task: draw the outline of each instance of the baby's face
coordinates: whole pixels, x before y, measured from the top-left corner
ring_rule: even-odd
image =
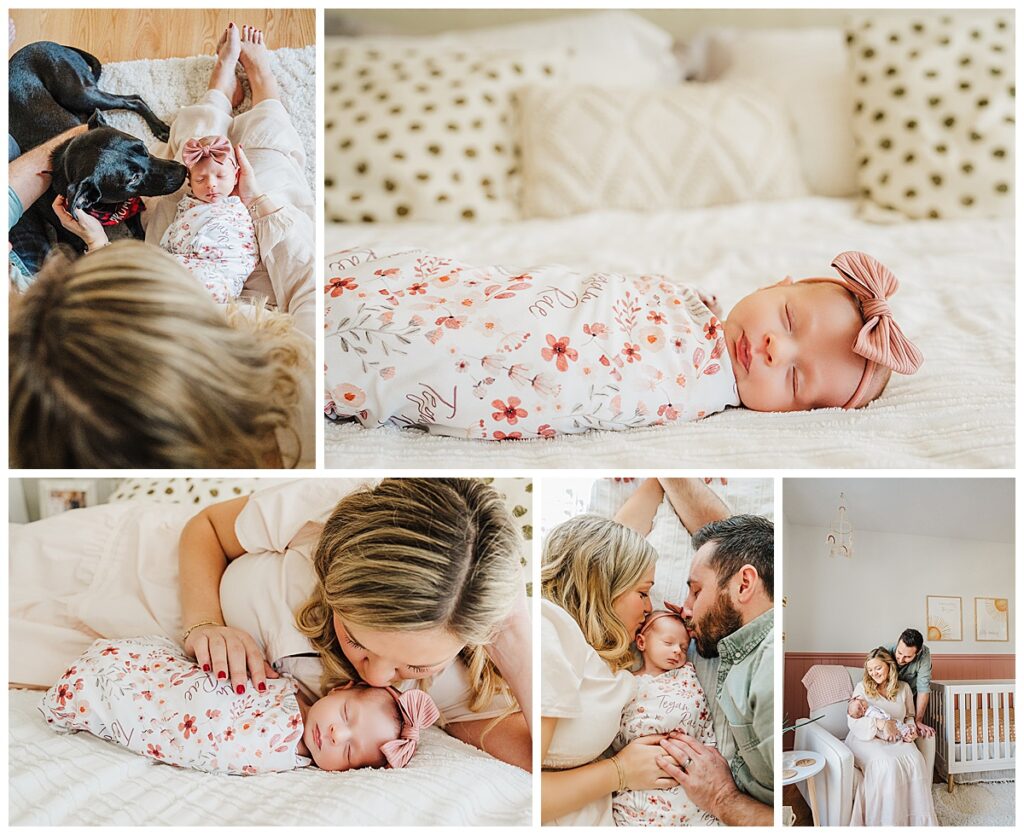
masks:
[[[663,671],[677,669],[685,663],[690,637],[686,628],[678,618],[660,616],[646,633],[643,654],[649,664]]]
[[[867,704],[865,700],[860,698],[854,698],[849,703],[848,713],[851,718],[860,718],[865,715],[867,708]]]
[[[865,368],[865,360],[851,350],[864,322],[859,307],[850,292],[832,283],[793,283],[788,280],[743,297],[731,311],[725,324],[726,343],[736,376],[739,397],[745,407],[758,411],[782,412],[841,406],[847,403],[857,388]]]
[[[316,765],[323,770],[340,771],[365,767],[384,767],[386,760],[380,749],[385,743],[400,738],[401,728],[397,705],[394,699],[384,688],[353,687],[333,691],[313,704],[306,717],[303,739]]]
[[[214,203],[230,195],[234,188],[237,177],[237,169],[231,162],[219,163],[211,158],[205,158],[193,166],[189,174],[190,185],[192,193],[199,200],[209,203]]]

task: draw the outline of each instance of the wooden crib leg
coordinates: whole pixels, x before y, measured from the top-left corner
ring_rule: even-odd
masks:
[[[953,785],[954,783],[952,774],[949,774],[947,779],[948,781],[948,792],[951,793],[953,792]]]

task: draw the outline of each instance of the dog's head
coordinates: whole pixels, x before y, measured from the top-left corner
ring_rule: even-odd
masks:
[[[51,156],[52,185],[56,193],[66,196],[69,214],[77,218],[77,211],[102,206],[116,206],[136,197],[165,195],[177,191],[186,179],[187,169],[180,163],[151,156],[145,145],[140,139],[111,127],[100,112],[96,111],[88,122],[88,130],[58,147]]]

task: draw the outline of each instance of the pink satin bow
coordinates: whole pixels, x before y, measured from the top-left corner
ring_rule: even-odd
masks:
[[[190,139],[185,142],[182,151],[182,161],[185,166],[190,169],[205,158],[211,158],[216,162],[222,164],[228,161],[236,165],[233,147],[226,137],[218,137],[209,144],[203,145],[196,139]]]
[[[887,300],[898,291],[899,282],[893,273],[873,257],[863,252],[850,251],[837,255],[831,266],[840,273],[842,280],[838,282],[855,295],[862,309],[864,324],[858,335],[853,348],[855,353],[872,362],[902,374],[914,374],[923,362],[923,355],[905,336],[894,320]]]
[[[437,706],[428,694],[419,690],[410,690],[399,694],[395,689],[388,688],[397,702],[402,719],[401,734],[400,738],[386,743],[380,748],[390,768],[401,768],[406,766],[414,754],[418,744],[421,730],[432,725],[440,716]]]

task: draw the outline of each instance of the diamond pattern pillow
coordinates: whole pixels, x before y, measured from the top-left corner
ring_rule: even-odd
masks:
[[[527,52],[482,52],[425,46],[389,46],[379,44],[334,46],[326,53],[325,178],[325,211],[327,222],[460,221],[504,221],[518,218],[519,167],[512,93],[520,85],[559,78],[564,53],[547,51]]]
[[[589,86],[531,87],[519,93],[523,172],[522,210],[525,217],[558,217],[607,208],[646,211],[794,197],[807,194],[792,133],[783,108],[765,89],[745,83],[724,82],[657,87],[611,88]]]
[[[985,217],[1010,214],[1013,210],[1015,99],[1013,13],[1005,12],[953,13],[926,11],[890,16],[857,16],[848,21],[847,44],[854,84],[854,123],[862,217],[873,220]]]

